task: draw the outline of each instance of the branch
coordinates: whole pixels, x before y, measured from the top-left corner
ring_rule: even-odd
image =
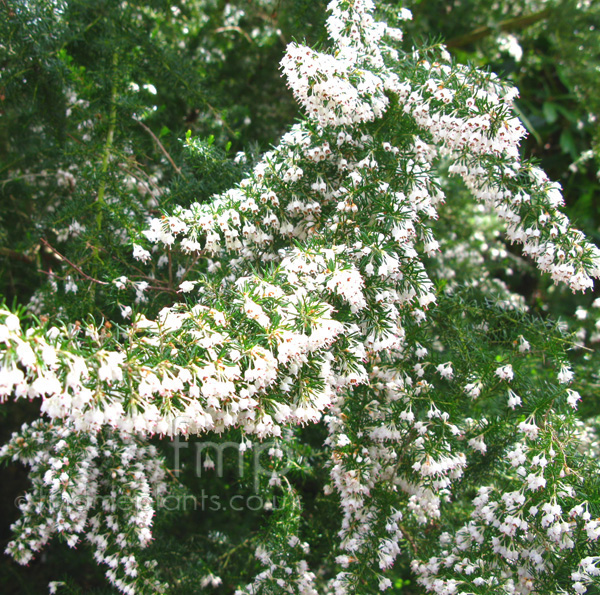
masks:
[[[409,543],[415,554],[418,558],[419,551],[412,537],[408,532],[403,526],[402,524],[398,523],[398,526],[402,533],[402,537]]]
[[[138,174],[126,165],[122,163],[116,164],[127,174],[131,176],[140,182],[153,186],[158,192],[162,194],[161,188],[148,177],[142,177],[143,173],[138,167]],[[135,170],[136,162],[130,160],[129,162]]]
[[[104,281],[99,280],[92,277],[83,272],[80,267],[75,264],[68,259],[59,252],[52,246],[42,237],[41,243],[57,256],[58,256],[60,260],[64,260],[68,265],[76,271],[84,278],[94,283],[101,285],[109,285],[109,283]]]
[[[463,47],[482,39],[491,34],[499,31],[510,31],[525,28],[548,17],[552,11],[548,8],[538,12],[509,19],[500,22],[494,26],[482,26],[475,29],[469,33],[449,40],[445,45],[449,48],[458,48]]]
[[[204,98],[203,99],[204,103],[208,108],[223,125],[226,129],[232,136],[233,138],[237,137],[235,132],[221,115],[219,111],[214,107]]]
[[[152,130],[139,120],[136,120],[140,125],[146,131],[150,134],[170,163],[177,173],[177,174],[182,175],[181,169],[177,166],[172,158],[158,138],[152,131]]]
[[[281,0],[279,0],[277,6],[270,16],[263,11],[257,11],[256,15],[260,18],[266,21],[272,25],[277,33],[280,40],[284,47],[287,47],[288,43],[285,38],[282,31],[277,25],[277,14],[279,10],[279,7]]]
[[[5,256],[9,258],[14,260],[18,260],[24,262],[28,264],[34,264],[35,260],[31,257],[17,251],[9,249],[10,248],[0,247],[0,256]]]
[[[102,207],[105,203],[104,198],[106,187],[106,180],[105,176],[108,169],[116,125],[117,117],[117,108],[116,104],[117,96],[117,83],[115,78],[111,88],[110,102],[109,125],[104,150],[101,170],[102,176],[102,180],[98,192],[97,201]],[[113,55],[113,76],[117,77],[115,73],[118,63],[118,55],[115,51]],[[99,233],[101,226],[102,211],[100,209],[97,221],[97,228]]]
[[[246,38],[249,43],[253,44],[254,42],[247,32],[246,32],[238,26],[223,26],[225,27],[216,28],[215,33],[219,33],[229,31],[235,31],[241,34]]]

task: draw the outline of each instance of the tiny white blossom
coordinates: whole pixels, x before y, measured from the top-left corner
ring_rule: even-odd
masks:
[[[181,283],[180,282],[179,288],[183,293],[187,293],[191,292],[194,288],[196,284],[196,282],[190,281],[185,281]]]
[[[151,258],[151,253],[143,248],[137,244],[133,244],[133,256],[136,260],[140,260],[143,262],[148,262]]]
[[[113,280],[113,282],[117,288],[117,289],[121,290],[125,288],[128,282],[128,278],[126,276],[122,276]]]
[[[524,353],[529,351],[531,347],[530,343],[521,335],[520,337],[519,335],[519,344],[518,348],[519,352]]]
[[[510,389],[509,388],[508,395],[509,397],[507,403],[508,407],[514,410],[516,406],[520,406],[522,402],[521,397],[520,398],[515,392]]]
[[[572,371],[567,365],[562,365],[560,370],[557,376],[558,381],[562,384],[567,384],[573,379],[574,375]]]
[[[509,382],[513,380],[514,376],[513,367],[509,364],[505,365],[496,369],[495,373],[500,379],[505,380]]]
[[[453,378],[454,372],[451,361],[443,364],[439,364],[436,368],[437,372],[439,373],[442,378],[451,379]]]
[[[130,318],[133,311],[131,306],[120,305],[119,307],[120,307],[121,314],[123,318]]]
[[[577,405],[578,403],[581,399],[581,395],[577,391],[569,389],[566,389],[567,395],[567,402],[573,409],[577,409]]]

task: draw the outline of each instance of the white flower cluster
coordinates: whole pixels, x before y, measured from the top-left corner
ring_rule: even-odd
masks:
[[[96,431],[106,425],[128,433],[151,434],[197,433],[242,425],[246,432],[263,436],[281,434],[281,424],[315,421],[330,403],[335,388],[353,380],[342,373],[334,374],[328,349],[343,330],[343,325],[331,318],[332,309],[330,305],[306,294],[303,278],[311,280],[310,263],[323,266],[321,285],[323,293],[328,293],[328,278],[333,280],[330,290],[340,292],[335,269],[327,274],[325,262],[317,257],[297,255],[281,264],[285,280],[294,279],[293,290],[286,296],[280,287],[248,278],[232,299],[230,312],[224,312],[198,305],[192,308],[164,309],[156,321],[139,318],[131,328],[131,337],[139,342],[136,355],[124,352],[100,347],[90,359],[74,355],[69,349],[70,331],[54,329],[44,337],[42,332],[22,334],[18,318],[4,311],[5,324],[0,326],[6,348],[2,369],[2,393],[31,398],[43,396],[42,411],[51,417],[69,418],[77,430]],[[261,395],[279,380],[291,385],[304,365],[318,366],[323,384],[319,390],[294,390],[268,413],[261,406]],[[227,321],[232,314],[245,317],[247,327],[256,324],[267,334],[269,347],[242,345],[241,334],[246,330]],[[97,400],[90,386],[102,386],[114,398]],[[182,406],[175,408],[171,398],[179,394]],[[154,358],[153,370],[142,361]],[[356,300],[353,288],[345,297]],[[132,382],[137,388],[131,393]]]
[[[440,537],[440,555],[425,561],[413,560],[412,568],[427,591],[439,594],[466,592],[472,589],[487,587],[497,593],[529,595],[538,592],[538,580],[545,575],[551,578],[557,567],[574,548],[579,535],[583,534],[585,541],[580,541],[576,555],[580,559],[578,568],[572,572],[572,593],[585,593],[588,585],[598,573],[595,564],[599,558],[593,555],[582,557],[584,553],[597,551],[597,542],[600,535],[600,523],[592,518],[587,502],[578,501],[576,494],[582,487],[583,479],[565,471],[572,463],[573,450],[567,454],[574,444],[554,443],[552,425],[559,426],[562,422],[550,419],[541,436],[538,429],[526,442],[519,442],[506,452],[507,475],[513,479],[501,489],[497,486],[481,486],[474,501],[470,520],[462,527],[452,533],[443,533]],[[556,472],[560,478],[558,486],[551,481]]]
[[[357,0],[345,9],[342,2],[332,1],[329,5],[330,15],[327,25],[330,37],[337,50],[335,55],[315,51],[307,47],[293,43],[288,46],[281,66],[295,97],[305,110],[309,118],[313,119],[322,126],[340,126],[357,124],[371,121],[381,116],[390,102],[384,91],[394,88],[398,77],[383,67],[381,40],[388,28],[385,23],[375,21],[372,15],[374,5],[371,0]]]
[[[256,549],[255,556],[266,569],[255,577],[254,582],[235,592],[235,595],[255,595],[266,592],[296,593],[300,595],[319,595],[316,586],[316,575],[311,571],[304,557],[309,553],[309,544],[300,540],[295,534],[291,533],[286,535],[283,543],[276,544],[277,549],[272,551],[261,545]]]
[[[27,464],[32,487],[19,504],[22,517],[11,526],[15,536],[5,550],[21,564],[27,564],[56,534],[72,548],[83,538],[92,545],[96,561],[109,567],[105,573],[109,579],[121,592],[131,595],[135,593],[139,574],[145,574],[135,555],[136,550],[147,546],[152,538],[151,530],[155,499],[165,494],[166,488],[163,464],[154,447],[141,444],[131,437],[108,433],[99,435],[76,431],[71,424],[38,420],[31,425],[24,425],[0,451],[0,459],[10,459]],[[160,584],[153,584],[154,590],[161,590]]]
[[[482,76],[459,67],[421,59],[416,65],[412,80],[404,81],[399,87],[398,97],[404,104],[404,110],[413,116],[420,127],[428,132],[441,150],[451,155],[454,161],[449,168],[450,173],[460,175],[476,197],[492,208],[507,225],[507,235],[510,240],[523,244],[525,253],[534,258],[542,271],[551,273],[553,280],[568,283],[573,291],[585,290],[593,286],[591,278],[600,276],[600,251],[586,240],[581,233],[571,228],[567,218],[558,209],[563,203],[560,185],[550,182],[543,171],[519,160],[518,144],[526,131],[509,107],[517,93],[516,89],[505,87],[494,75]],[[494,161],[497,157],[504,159],[501,166]]]

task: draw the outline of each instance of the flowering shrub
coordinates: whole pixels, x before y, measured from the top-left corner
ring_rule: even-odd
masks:
[[[168,491],[164,462],[148,439],[238,434],[242,450],[268,439],[271,475],[260,476],[260,494],[280,505],[268,515],[268,529],[251,539],[260,570],[243,580],[218,560],[194,589],[225,587],[238,593],[372,593],[398,587],[393,563],[406,559],[420,590],[435,593],[584,593],[599,575],[598,465],[589,453],[595,435],[574,415],[580,400],[567,350],[573,343],[560,327],[527,311],[522,299],[490,271],[490,246],[510,257],[497,236],[498,229],[555,282],[585,293],[600,274],[600,252],[563,215],[561,187],[518,152],[525,130],[511,107],[518,91],[495,75],[454,63],[442,45],[402,50],[402,31],[376,18],[371,0],[332,1],[329,6],[327,51],[290,43],[280,67],[305,116],[255,163],[238,185],[201,203],[173,207],[135,232],[131,253],[150,280],[162,261],[179,265],[177,297],[152,317],[142,309],[149,283],[124,276],[99,281],[114,286],[126,325],[53,321],[27,326],[9,309],[0,311],[1,398],[40,398],[43,418],[22,428],[0,452],[0,457],[28,464],[32,484],[7,552],[25,564],[57,533],[71,547],[86,538],[112,584],[123,593],[170,591],[155,564],[136,557],[149,544],[155,503]],[[319,482],[323,507],[339,506],[340,515],[323,515],[322,535],[311,542],[300,483],[281,473],[283,447],[301,462],[304,428],[317,423],[328,433],[307,465]],[[139,503],[125,513],[114,501],[123,494]],[[328,539],[325,555],[311,557],[310,548]],[[204,469],[215,468],[212,459],[204,457]],[[464,201],[465,188],[477,201]],[[396,18],[411,19],[405,8]]]

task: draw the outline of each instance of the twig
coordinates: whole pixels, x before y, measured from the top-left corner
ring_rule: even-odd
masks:
[[[164,292],[176,294],[180,293],[176,290],[161,286],[154,286],[148,285],[144,290],[150,290],[158,292]],[[52,271],[47,271],[39,268],[37,272],[45,275],[54,279],[65,281],[65,277],[58,275]],[[107,282],[103,282],[96,280],[92,279],[93,282],[108,284]],[[109,317],[105,316],[103,317],[108,320]]]
[[[229,31],[235,31],[241,34],[246,38],[249,43],[253,44],[254,42],[247,32],[246,32],[238,26],[223,26],[225,27],[216,28],[215,33],[219,33]]]
[[[204,98],[202,98],[205,104],[209,109],[215,116],[223,125],[230,134],[235,138],[236,134],[235,132],[221,115],[219,111],[215,108]]]
[[[151,290],[155,291],[166,292],[176,294],[180,293],[179,292],[179,291],[172,288],[161,286],[150,286],[150,285],[146,287],[147,290]]]
[[[173,288],[173,280],[172,259],[172,253],[170,249],[168,251],[168,266],[169,284],[169,288]]]
[[[147,281],[156,281],[155,277],[147,275],[145,271],[139,267],[126,261],[122,258],[116,254],[115,258],[121,263],[127,267],[133,269],[139,273],[139,277]]]
[[[179,175],[182,175],[181,169],[177,166],[159,139],[152,131],[152,130],[139,120],[136,120],[140,125],[146,131],[150,134],[170,163],[175,170]]]
[[[281,30],[277,25],[277,21],[276,16],[279,10],[280,0],[278,3],[276,8],[271,15],[269,15],[262,11],[258,11],[256,14],[258,17],[270,23],[274,27],[283,46],[285,47],[287,46],[287,42]]]
[[[118,64],[118,55],[115,51],[113,55],[113,76],[115,76],[111,89],[110,102],[109,125],[104,150],[102,164],[101,168],[102,178],[97,197],[97,201],[102,208],[105,204],[104,198],[106,187],[106,174],[108,170],[109,163],[115,132],[117,117],[117,108],[116,104],[117,98],[117,85],[115,72]],[[101,230],[102,212],[100,209],[97,219],[97,231]]]
[[[180,283],[181,282],[185,281],[188,275],[193,268],[194,268],[200,257],[200,255],[199,254],[194,256],[193,260],[186,270],[184,272],[180,279]]]
[[[493,27],[489,26],[482,26],[475,29],[471,32],[465,35],[459,36],[445,43],[446,47],[451,48],[457,48],[465,46],[475,42],[497,31],[510,31],[527,27],[549,16],[552,11],[548,8],[532,14],[525,15],[502,21]]]
[[[512,106],[523,123],[527,129],[535,138],[538,145],[541,146],[543,143],[542,139],[540,135],[535,128],[531,122],[513,101]]]
[[[43,177],[49,176],[47,172],[40,172],[38,173],[25,173],[11,178],[7,178],[1,182],[2,188],[8,183],[14,182],[16,181],[23,180],[28,183],[30,178]]]
[[[22,253],[4,247],[0,247],[0,256],[5,256],[15,260],[19,260],[27,263],[28,264],[35,264],[35,259]]]
[[[402,533],[402,537],[409,543],[415,553],[418,554],[418,549],[415,543],[410,535],[402,525],[403,524],[397,523],[398,524],[398,528],[400,529]]]
[[[88,280],[94,283],[101,285],[108,285],[110,283],[96,279],[88,275],[81,270],[81,268],[76,265],[59,252],[52,246],[43,238],[39,241],[45,246],[62,260],[63,260],[83,277]]]
[[[67,136],[73,140],[80,144],[84,144],[84,142],[82,139],[78,138],[71,134],[67,132],[66,135]]]
[[[247,545],[252,541],[253,537],[249,537],[235,546],[227,552],[226,552],[217,558],[218,561],[225,559],[220,569],[224,570],[227,566],[234,552]]]
[[[146,178],[142,177],[144,173],[139,167],[137,168],[138,172],[137,175],[135,171],[137,163],[134,161],[129,161],[128,163],[133,166],[133,169],[126,166],[126,164],[120,163],[118,165],[125,173],[135,178],[138,182],[150,185],[154,187],[158,192],[162,194],[161,188],[155,183],[151,181],[149,177],[146,176]]]

